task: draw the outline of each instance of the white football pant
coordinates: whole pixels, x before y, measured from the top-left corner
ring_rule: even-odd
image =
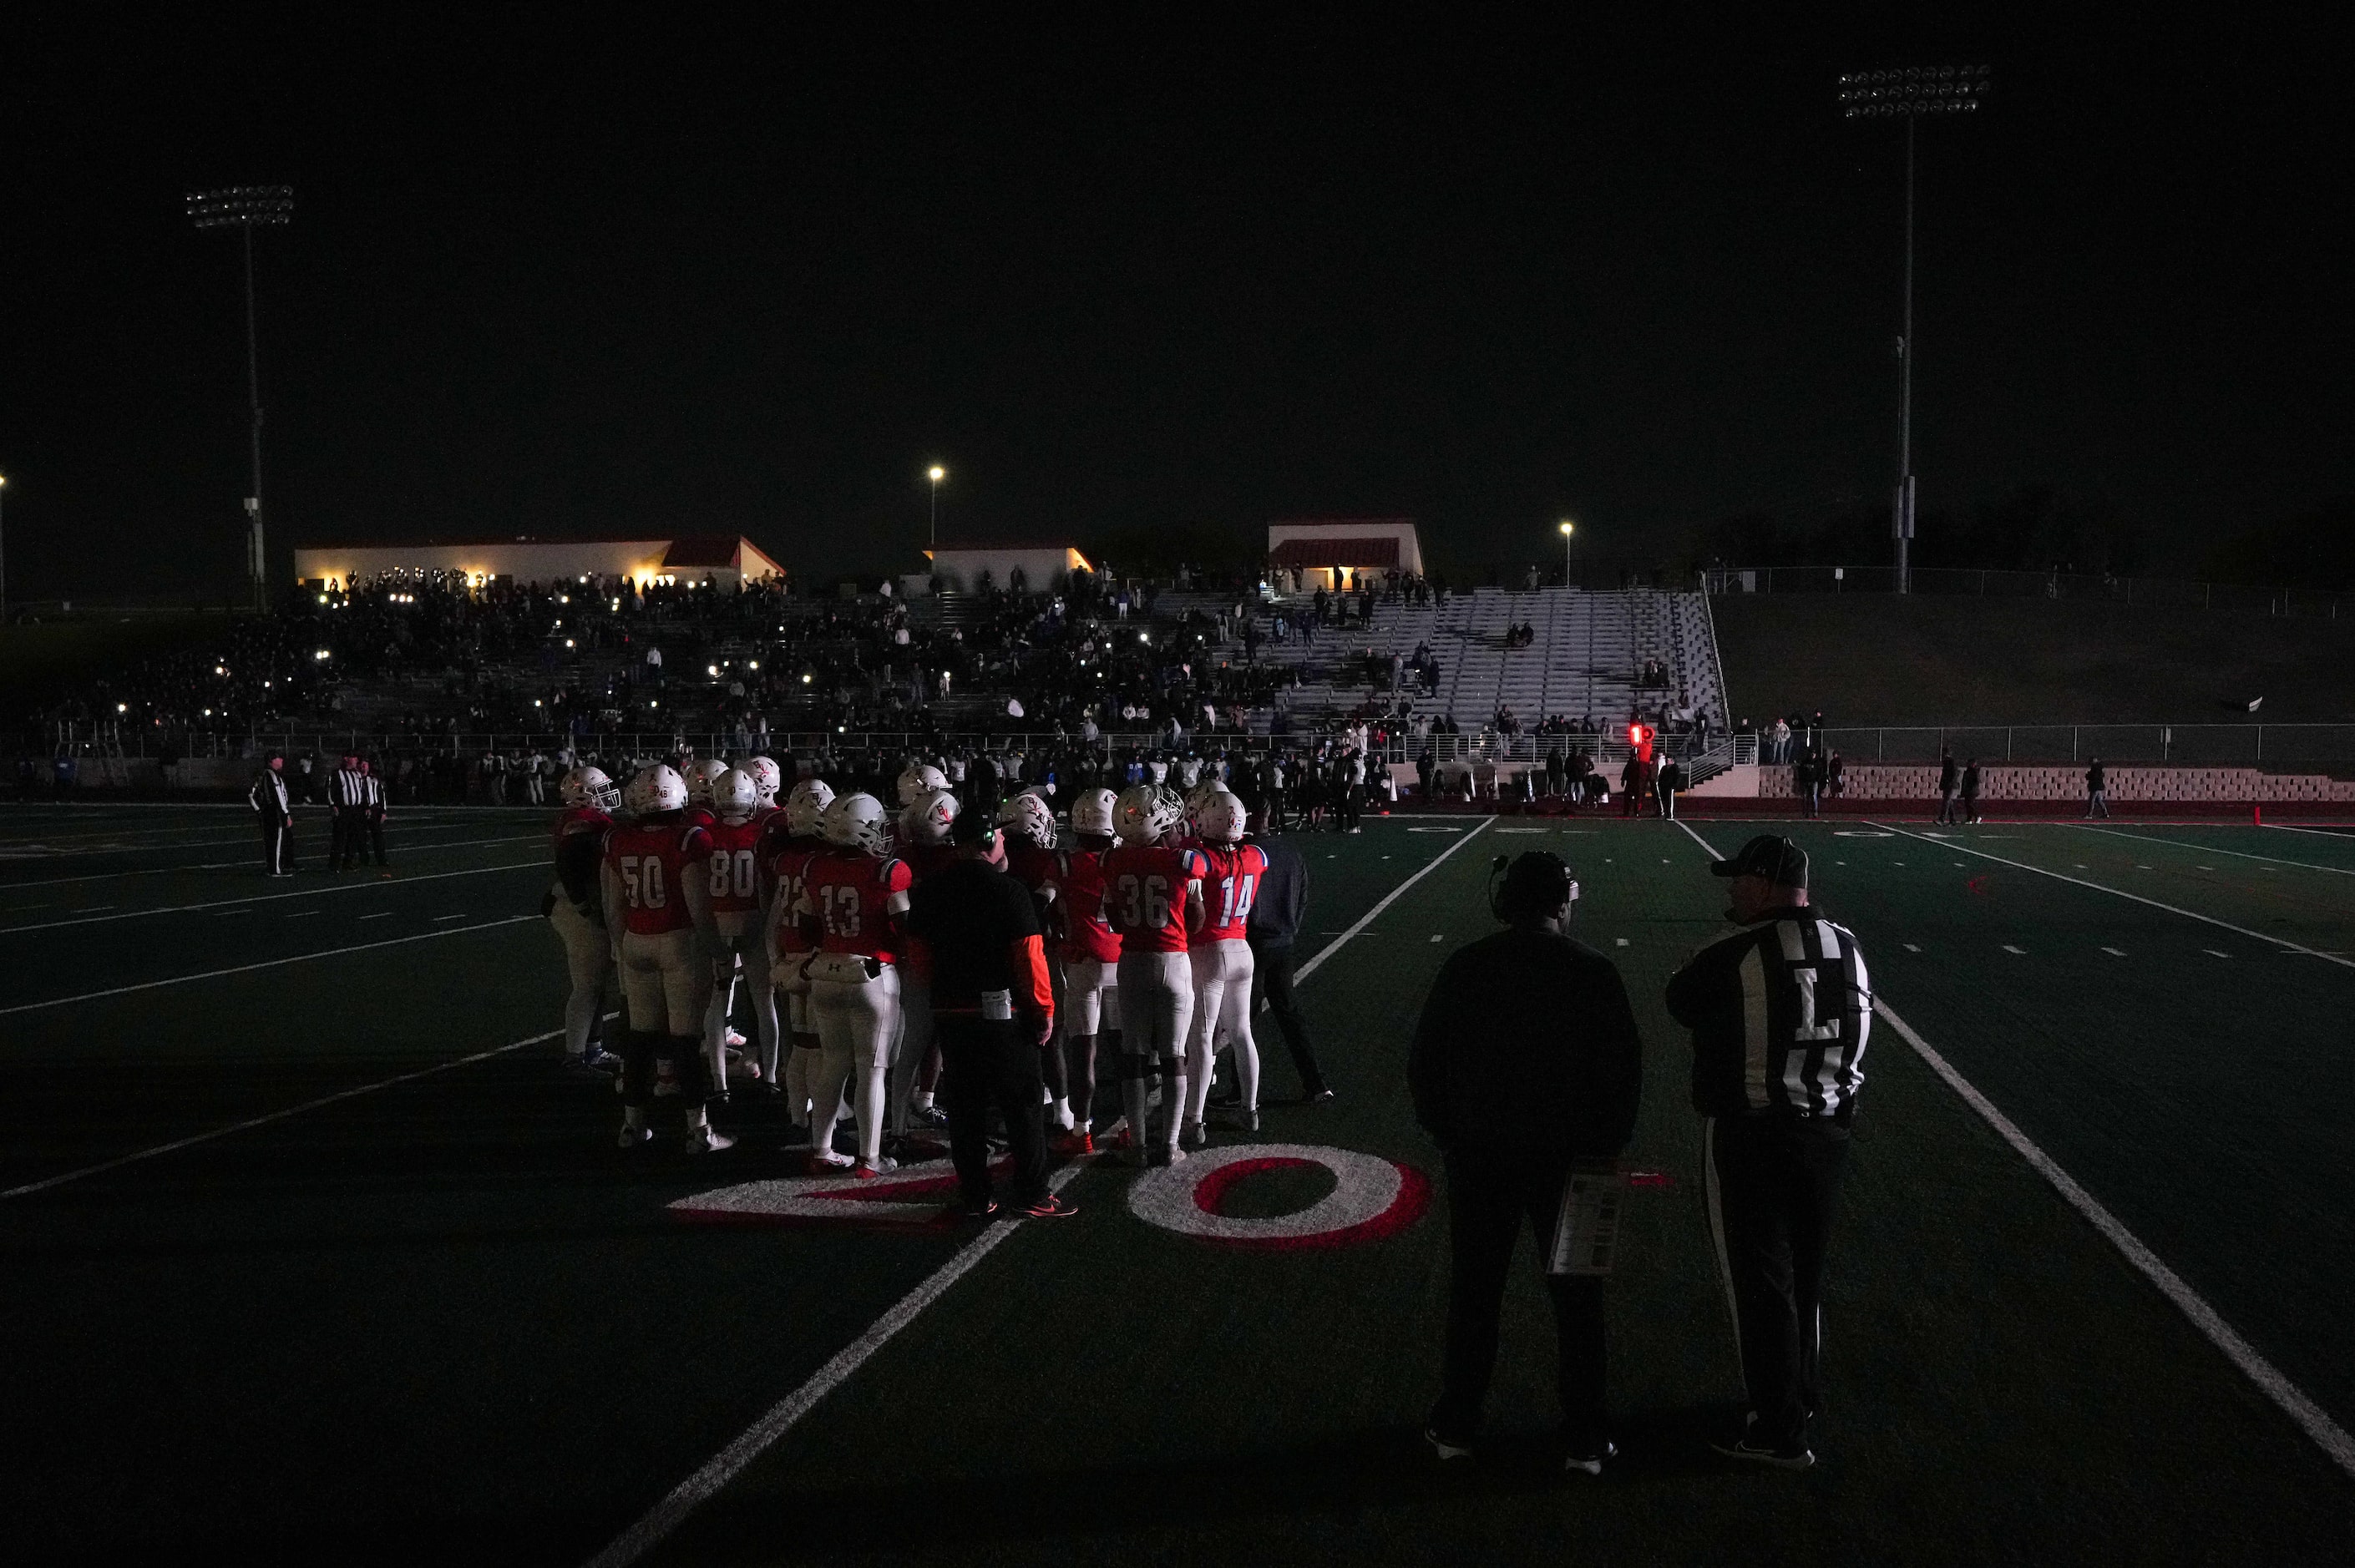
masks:
[[[613,964],[612,943],[602,926],[580,911],[559,888],[549,920],[563,945],[570,987],[564,1012],[565,1050],[575,1058],[585,1054],[590,1034],[599,1013],[603,981]]]
[[[1144,1067],[1157,1062],[1164,1078],[1165,1146],[1176,1151],[1187,1095],[1186,1053],[1194,1004],[1192,969],[1187,951],[1124,953],[1117,967],[1124,1023],[1124,1105],[1134,1134],[1141,1145],[1147,1143]]]
[[[1233,1047],[1243,1110],[1256,1111],[1260,1068],[1250,1017],[1254,960],[1246,942],[1230,938],[1195,947],[1189,954],[1196,996],[1187,1067],[1190,1093],[1186,1120],[1198,1124],[1203,1120],[1212,1080],[1215,1052],[1222,1042]]]
[[[1066,1002],[1063,1013],[1067,1035],[1089,1036],[1120,1027],[1117,959],[1110,962],[1092,959],[1074,958],[1065,959]]]
[[[901,980],[896,967],[886,965],[878,976],[859,983],[812,980],[810,1001],[821,1043],[820,1059],[812,1089],[812,1146],[820,1155],[829,1152],[846,1085],[853,1086],[862,1160],[871,1166],[879,1165],[886,1085],[891,1044],[900,1032]]]
[[[908,1130],[917,1074],[933,1042],[933,1030],[929,977],[920,979],[911,972],[902,977],[902,1003],[899,1036],[891,1048],[890,1121],[894,1135],[905,1135]]]
[[[715,1083],[725,1087],[725,1035],[737,968],[740,960],[755,1021],[760,1065],[769,1083],[777,1083],[779,1029],[775,998],[770,977],[770,949],[762,917],[757,911],[722,911],[713,916],[719,940],[714,960],[714,992],[706,1011],[704,1036],[707,1054],[714,1064]]]
[[[700,1034],[712,972],[698,950],[698,936],[691,928],[653,935],[623,931],[621,945],[621,979],[631,1030],[695,1039]]]

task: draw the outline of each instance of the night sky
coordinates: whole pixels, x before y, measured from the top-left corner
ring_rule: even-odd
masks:
[[[187,228],[186,189],[262,181],[297,187],[295,225],[262,235],[261,287],[273,546],[308,540],[742,530],[805,576],[914,567],[925,528],[924,464],[945,461],[944,538],[1252,537],[1269,518],[1306,514],[1414,514],[1443,562],[1553,557],[1553,519],[1573,513],[1598,552],[1666,551],[1694,524],[1752,509],[1881,503],[1892,469],[1902,127],[1843,122],[1831,98],[1845,68],[1987,61],[1997,90],[1984,115],[1923,128],[1917,440],[1925,512],[2045,482],[2110,498],[2179,559],[2208,538],[2353,492],[2346,29],[2211,12],[2200,30],[2041,20],[1892,32],[1881,6],[1812,31],[1735,32],[1693,10],[1637,33],[1311,16],[890,12],[891,25],[615,26],[602,9],[540,12],[530,25],[410,13],[379,27],[256,11],[156,24],[154,7],[16,6],[0,36],[8,198],[0,207],[0,445],[12,594],[229,591],[240,570],[245,457],[240,285],[235,238]]]

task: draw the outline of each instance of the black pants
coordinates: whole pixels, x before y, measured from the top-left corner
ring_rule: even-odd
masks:
[[[260,823],[265,872],[268,875],[293,870],[293,840],[291,821],[265,818]]]
[[[1935,821],[1940,824],[1960,820],[1955,802],[1956,799],[1955,792],[1951,789],[1942,789],[1940,803]]]
[[[1013,1202],[1026,1205],[1045,1195],[1045,1143],[1041,1100],[1040,1052],[1015,1022],[986,1020],[969,1014],[934,1013],[934,1033],[943,1063],[942,1096],[949,1120],[951,1152],[963,1197],[969,1205],[984,1204],[991,1195],[987,1137],[987,1113],[994,1105],[1004,1121],[1013,1164]]]
[[[1358,786],[1345,784],[1336,792],[1335,810],[1337,827],[1346,832],[1360,827],[1361,812],[1360,790]]]
[[[1302,1084],[1304,1096],[1314,1096],[1327,1087],[1321,1067],[1311,1045],[1295,995],[1294,952],[1291,946],[1267,947],[1252,938],[1248,942],[1253,959],[1252,1013],[1255,1019],[1263,1002],[1272,1012],[1279,1026]]]
[[[1525,1222],[1534,1229],[1541,1259],[1551,1244],[1568,1166],[1567,1161],[1523,1161],[1495,1152],[1449,1151],[1444,1161],[1450,1224],[1451,1279],[1442,1393],[1430,1416],[1431,1427],[1444,1438],[1460,1441],[1476,1435],[1496,1359],[1503,1294],[1518,1236]],[[1579,1447],[1606,1435],[1604,1392],[1606,1338],[1602,1277],[1545,1275],[1545,1283],[1553,1306],[1558,1340],[1558,1389],[1566,1436]]]
[[[387,864],[382,817],[371,811],[365,817],[365,826],[368,845],[372,849],[375,862],[379,867]],[[354,856],[356,860],[364,860],[356,832],[354,842]]]
[[[365,831],[365,811],[356,807],[336,807],[332,816],[330,859],[332,870],[339,872],[354,862],[364,862],[365,856],[362,841]]]
[[[1828,1244],[1850,1138],[1846,1128],[1827,1120],[1768,1115],[1705,1120],[1705,1180],[1712,1230],[1733,1311],[1755,1442],[1776,1445],[1805,1440],[1807,1420],[1820,1405],[1821,1292]]]

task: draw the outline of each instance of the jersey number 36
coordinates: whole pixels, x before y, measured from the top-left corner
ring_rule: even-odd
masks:
[[[1128,873],[1119,877],[1117,887],[1122,905],[1122,927],[1135,930],[1160,930],[1168,927],[1170,915],[1170,897],[1168,879],[1157,874],[1142,876]]]

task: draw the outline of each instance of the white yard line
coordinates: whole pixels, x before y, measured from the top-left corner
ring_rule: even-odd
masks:
[[[2003,1114],[1882,1001],[1876,998],[1873,1011],[2004,1140],[2173,1304],[2243,1374],[2350,1476],[2355,1476],[2355,1439],[2273,1365],[2167,1265]]]
[[[658,1546],[698,1507],[722,1490],[920,1315],[1016,1231],[1018,1222],[990,1224],[801,1385],[762,1416],[722,1450],[671,1490],[645,1515],[590,1561],[589,1568],[627,1568]],[[1295,978],[1303,979],[1366,927],[1401,895],[1495,820],[1487,818],[1395,888],[1370,911],[1298,969]],[[1050,1189],[1058,1190],[1085,1167],[1074,1162],[1056,1171]]]
[[[523,914],[452,929],[345,947],[48,1000],[0,1007],[0,1016],[33,1012],[228,976],[488,929],[500,928],[527,921],[539,921],[539,916]]]
[[[1950,839],[1943,844],[1946,848],[2158,909],[2347,968],[2355,969],[2355,959],[2320,950],[2151,898],[1986,852],[1972,849]],[[1891,826],[1888,830],[1905,836],[1918,838],[1923,836]]]
[[[240,868],[254,869],[258,857],[258,853],[231,861],[174,864],[25,881],[0,881],[0,892],[117,878]],[[431,852],[493,844],[547,842],[547,834],[537,832],[485,839],[438,842],[418,842],[405,836],[393,841],[394,846],[404,852]],[[248,839],[218,841],[224,842],[247,842]]]
[[[0,1202],[49,1190],[89,1177],[202,1144],[397,1086],[488,1059],[559,1037],[563,1030],[550,1031],[504,1045],[325,1096],[277,1111],[258,1116],[0,1192]]]
[[[544,866],[546,863],[538,860],[416,876],[332,884],[295,892],[260,895],[180,906],[163,906],[112,914],[91,914],[81,916],[12,927],[0,927],[0,936],[136,918],[155,915],[208,911],[286,899],[309,898],[339,893],[389,889],[418,883]]]
[[[2109,829],[2095,828],[2076,824],[2069,824],[2085,832],[2103,833],[2136,842],[2156,842],[2190,849],[2200,852],[2249,859],[2275,864],[2295,866],[2338,874],[2355,876],[2355,869],[2330,866],[2233,851],[2221,846],[2198,844]]]

